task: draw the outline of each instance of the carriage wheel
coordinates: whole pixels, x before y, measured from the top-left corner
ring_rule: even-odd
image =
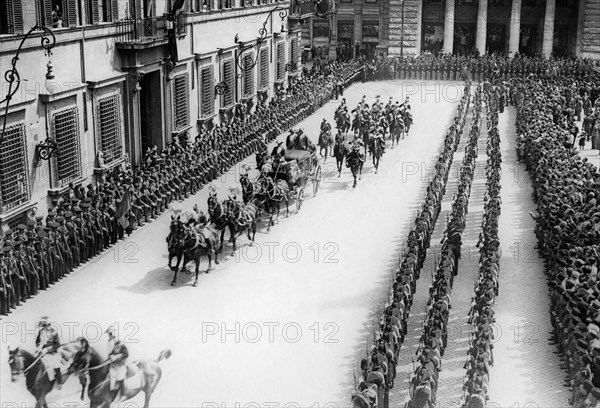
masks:
[[[322,177],[321,166],[319,165],[316,167],[315,174],[313,181],[313,195],[316,195],[319,189],[320,184]]]
[[[298,213],[300,209],[304,200],[304,187],[300,187],[298,190],[296,200],[296,210]]]

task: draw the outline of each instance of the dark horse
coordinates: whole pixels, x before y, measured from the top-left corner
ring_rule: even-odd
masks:
[[[177,257],[177,265],[179,265],[180,259],[182,255],[183,251],[183,244],[179,238],[177,231],[181,224],[180,217],[175,218],[173,215],[171,218],[170,231],[166,239],[168,248],[168,267],[173,271],[175,271],[175,266],[172,266],[172,259]]]
[[[11,369],[11,381],[16,382],[21,374],[25,375],[27,389],[36,399],[36,408],[47,408],[46,395],[51,392],[56,384],[56,380],[50,381],[47,374],[46,369],[41,359],[18,347],[12,351],[8,346],[9,356],[8,362]],[[59,348],[58,353],[71,355],[76,353],[78,349],[76,343],[70,343]],[[85,376],[80,376],[80,382],[83,388],[85,388]],[[63,382],[66,381],[70,373],[68,372],[62,374]]]
[[[393,149],[395,145],[399,145],[399,140],[404,138],[404,122],[402,119],[400,114],[392,114],[390,122],[390,132],[391,148]]]
[[[265,192],[268,205],[267,206],[270,220],[267,230],[269,232],[271,225],[274,225],[273,218],[275,211],[279,216],[281,202],[284,201],[286,206],[286,217],[289,216],[289,208],[290,192],[288,183],[284,180],[280,180],[274,181],[272,177],[266,175],[262,180],[263,188]]]
[[[168,359],[171,355],[171,351],[168,349],[162,351],[156,360],[141,360],[135,361],[127,366],[127,377],[125,384],[125,395],[120,397],[128,400],[136,396],[140,391],[144,391],[145,397],[144,408],[148,408],[151,397],[162,376],[162,370],[158,364],[163,360]],[[88,394],[90,401],[90,408],[94,408],[98,407],[107,408],[116,401],[118,390],[110,390],[109,369],[102,357],[88,343],[86,339],[80,338],[79,342],[83,344],[82,349],[88,349],[85,359],[89,362],[89,374],[90,380]],[[137,380],[135,385],[132,384],[134,381],[127,381],[129,378],[141,376],[141,381]],[[78,358],[74,361],[72,366],[82,365]]]
[[[347,134],[351,127],[351,123],[350,118],[346,113],[341,110],[343,109],[338,108],[335,112],[334,117],[334,121],[335,119],[337,129],[341,131],[343,134]]]
[[[346,164],[351,170],[354,180],[353,188],[355,188],[357,184],[357,177],[359,181],[361,178],[362,169],[364,162],[364,156],[361,155],[360,149],[356,148],[352,148],[348,153],[346,157]]]
[[[210,194],[207,200],[207,204],[209,217],[211,224],[219,233],[219,245],[218,249],[221,253],[223,244],[225,231],[227,227],[228,223],[227,218],[223,210],[222,205],[218,200],[216,195]]]
[[[338,139],[335,144],[333,148],[333,154],[336,160],[337,167],[338,173],[338,178],[341,177],[341,173],[343,165],[344,160],[348,152],[348,147],[346,143],[343,139]]]
[[[319,148],[319,154],[327,160],[328,155],[330,146],[333,145],[333,138],[330,131],[321,131],[318,141]],[[322,151],[325,150],[325,155],[323,156]]]
[[[256,232],[256,226],[258,211],[258,207],[254,203],[256,200],[244,205],[233,199],[229,199],[224,201],[225,213],[227,219],[231,237],[230,239],[233,245],[233,251],[237,250],[236,243],[236,237],[246,232],[249,240],[253,243]]]
[[[383,150],[381,142],[381,139],[377,138],[372,138],[371,141],[371,148],[373,164],[375,168],[375,173],[378,173],[378,168],[380,160],[383,154]]]
[[[183,259],[181,270],[185,270],[187,264],[191,261],[195,261],[195,280],[192,286],[196,287],[198,283],[199,267],[203,256],[208,256],[208,265],[207,272],[210,271],[212,264],[212,253],[215,257],[215,263],[218,264],[217,254],[218,250],[218,233],[215,229],[208,227],[201,230],[197,230],[192,227],[186,226],[179,222],[173,229],[172,232],[175,236],[174,240],[180,242]],[[178,256],[178,261],[174,269],[174,274],[171,286],[175,286],[181,258],[181,256]]]

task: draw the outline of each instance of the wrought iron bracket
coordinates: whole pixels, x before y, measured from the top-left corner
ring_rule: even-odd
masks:
[[[259,32],[259,36],[256,40],[256,56],[247,67],[244,63],[244,53],[255,47],[251,45],[247,47],[244,42],[239,40],[237,33],[234,40],[234,42],[238,45],[240,49],[235,58],[237,66],[242,73],[253,69],[256,65],[260,57],[259,53],[261,45],[265,42],[268,34],[267,25],[275,12],[278,11],[282,22],[281,28],[281,32],[285,32],[284,20],[288,15],[288,10],[280,5],[279,5],[270,11],[258,32]]]
[[[43,160],[49,160],[50,158],[59,156],[59,151],[58,146],[55,140],[51,137],[47,137],[45,141],[39,143],[35,146],[37,157]]]
[[[20,53],[25,42],[34,32],[41,31],[41,35],[40,39],[41,43],[41,47],[45,50],[46,54],[51,55],[51,50],[55,45],[56,39],[52,31],[48,28],[40,25],[36,22],[35,26],[30,29],[22,38],[15,55],[11,61],[11,67],[4,74],[4,78],[8,85],[8,89],[5,98],[0,101],[0,104],[6,103],[2,129],[0,136],[0,144],[1,146],[5,134],[10,103],[12,98],[17,92],[20,86],[21,80],[20,75],[17,69],[17,65]],[[53,78],[52,71],[52,65],[48,64],[47,78]]]
[[[215,95],[223,95],[230,92],[229,86],[225,81],[221,81],[215,85],[214,92],[215,90]]]

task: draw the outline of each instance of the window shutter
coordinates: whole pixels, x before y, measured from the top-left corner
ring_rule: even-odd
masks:
[[[95,24],[99,23],[100,19],[99,12],[99,6],[98,1],[100,0],[85,0],[86,21],[90,24]]]
[[[260,52],[260,62],[259,60],[260,68],[260,73],[259,86],[261,90],[268,88],[269,84],[269,61],[268,57],[269,57],[267,48],[263,48]]]
[[[251,53],[244,56],[244,97],[248,97],[254,94],[254,67],[252,67],[253,61],[253,57],[252,53]]]
[[[297,64],[298,62],[298,40],[296,39],[292,39],[291,42],[291,61],[289,61],[293,64]]]
[[[111,20],[109,21],[115,22],[119,20],[119,9],[118,0],[112,0],[110,1],[111,11]]]
[[[76,0],[63,0],[63,27],[70,27],[77,26],[77,7]]]
[[[8,33],[15,34],[19,34],[23,33],[24,29],[23,24],[23,13],[21,0],[9,0],[8,2],[9,22]]]
[[[174,129],[178,130],[189,125],[190,120],[189,109],[189,74],[186,73],[181,75],[176,76],[173,82],[173,90],[174,112],[173,118],[174,120]]]
[[[52,0],[40,0],[36,3],[38,7],[36,8],[37,14],[37,19],[40,25],[47,27],[52,28],[53,23],[52,18]]]
[[[201,113],[202,117],[206,117],[212,115],[214,112],[214,68],[211,64],[211,66],[203,67],[201,71]]]
[[[223,62],[223,75],[222,80],[228,85],[229,91],[222,95],[222,107],[228,107],[234,103],[235,87],[233,68],[233,60],[228,60]]]
[[[282,42],[277,45],[277,80],[283,80],[284,76],[285,68],[285,44]]]

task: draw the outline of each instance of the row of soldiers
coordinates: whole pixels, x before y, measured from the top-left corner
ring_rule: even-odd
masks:
[[[565,75],[579,79],[584,79],[595,73],[599,67],[598,61],[585,59],[557,59],[549,60],[539,57],[516,56],[512,58],[496,55],[488,55],[479,57],[472,55],[467,56],[453,55],[430,55],[423,54],[418,56],[396,57],[383,57],[365,62],[364,81],[395,79],[444,80],[460,80],[469,77],[479,81],[500,79],[505,81],[514,78],[523,78],[531,76],[536,78],[549,77],[560,77]]]
[[[429,292],[428,306],[418,353],[421,366],[417,368],[411,381],[412,390],[411,395],[413,400],[417,400],[427,398],[432,405],[436,403],[438,380],[438,374],[441,370],[442,359],[447,345],[449,310],[451,306],[451,291],[453,286],[454,278],[458,273],[458,263],[460,256],[462,241],[461,235],[465,227],[465,223],[475,166],[475,159],[477,155],[477,144],[480,131],[482,98],[481,87],[477,87],[473,102],[473,117],[462,164],[460,169],[458,187],[452,205],[451,213],[442,243],[439,262],[437,266]]]
[[[524,142],[526,164],[532,176],[537,213],[531,215],[536,221],[535,229],[540,253],[545,259],[545,268],[551,295],[551,320],[553,327],[553,338],[562,354],[563,368],[568,370],[570,381],[569,385],[573,393],[570,403],[577,407],[596,406],[600,400],[600,300],[600,280],[598,275],[600,231],[597,227],[600,223],[600,212],[597,200],[600,173],[596,167],[563,145],[570,134],[565,122],[553,120],[554,105],[566,97],[567,86],[557,82],[551,87],[546,87],[539,83],[528,80],[513,83],[517,96],[517,129]]]
[[[487,111],[486,111],[488,135],[486,151],[487,155],[486,174],[486,190],[484,198],[484,214],[482,222],[482,228],[477,245],[480,251],[479,268],[479,275],[476,282],[468,321],[472,328],[468,358],[465,367],[467,371],[466,380],[462,388],[465,393],[463,407],[474,406],[485,406],[488,399],[489,366],[493,364],[493,346],[492,342],[494,338],[492,326],[495,321],[494,301],[498,293],[499,256],[498,220],[500,213],[500,186],[501,166],[500,139],[497,126],[500,103],[497,90],[492,85],[485,89]]]
[[[167,209],[170,202],[188,197],[219,176],[229,168],[254,152],[266,150],[266,144],[287,129],[306,117],[329,99],[338,80],[330,70],[326,75],[316,75],[309,79],[298,79],[282,95],[274,97],[268,104],[259,103],[253,112],[240,108],[230,121],[202,131],[192,142],[186,133],[178,137],[160,151],[157,147],[149,147],[145,153],[140,167],[133,169],[126,155],[123,163],[110,171],[102,181],[85,187],[72,185],[63,197],[52,200],[53,207],[45,218],[34,213],[28,214],[28,220],[13,230],[4,231],[0,241],[0,314],[5,315],[39,291],[44,290],[68,274],[75,268],[111,246],[138,227],[150,221]],[[335,75],[356,75],[355,62],[343,63],[335,62]]]
[[[354,403],[360,406],[383,407],[389,393],[389,389],[393,387],[399,351],[407,333],[407,322],[415,290],[430,242],[435,223],[441,211],[441,200],[444,195],[454,154],[458,146],[471,98],[469,87],[466,87],[453,123],[446,134],[443,147],[435,167],[435,172],[427,188],[426,197],[408,237],[406,250],[399,264],[391,290],[389,302],[380,320],[379,331],[369,357],[361,361],[361,375],[358,387],[351,397]],[[434,358],[428,351],[421,354],[423,366],[431,364]]]

